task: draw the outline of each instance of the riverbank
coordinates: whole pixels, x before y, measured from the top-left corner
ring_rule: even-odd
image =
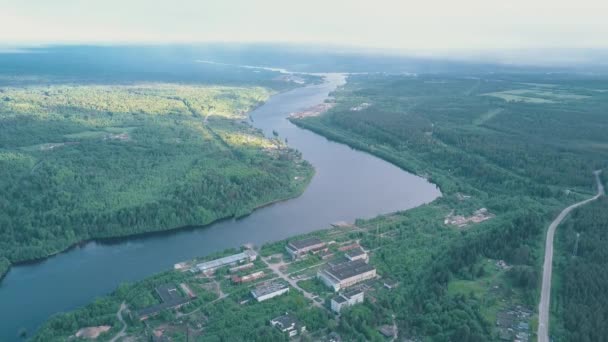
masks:
[[[44,112],[62,104],[64,97],[54,86],[28,89],[6,88],[6,99],[0,111],[20,124],[8,125],[6,154],[0,153],[0,161],[7,171],[0,187],[8,200],[3,211],[22,213],[8,219],[0,244],[0,257],[4,257],[14,265],[45,259],[90,241],[112,238],[134,237],[144,233],[175,230],[185,226],[208,225],[223,219],[246,216],[258,208],[301,195],[313,176],[312,167],[301,158],[300,154],[277,139],[267,138],[247,121],[247,116],[265,103],[273,91],[256,88],[241,88],[168,85],[163,84],[152,87],[75,85],[62,90],[81,102],[69,116],[58,118]],[[90,128],[79,121],[90,108],[98,105],[99,91],[108,96],[107,113],[98,114],[105,120],[101,127]],[[11,107],[13,97],[34,105],[35,119],[28,121],[18,107]],[[40,141],[78,140],[78,144],[66,145],[50,150],[43,144],[32,144],[32,134]],[[136,120],[124,113],[114,114],[123,104],[141,117]],[[9,179],[18,179],[25,184],[38,184],[36,191],[30,186],[17,186]],[[222,106],[216,113],[208,113],[208,105]],[[159,96],[156,90],[176,95],[170,98]],[[156,113],[165,110],[171,111],[171,115],[161,116]],[[4,262],[0,270],[4,275],[8,267]],[[59,194],[65,194],[65,198],[58,200]],[[52,127],[45,131],[43,125]]]
[[[260,245],[313,231],[337,221],[353,222],[358,218],[366,218],[415,207],[431,202],[441,194],[436,186],[395,166],[368,154],[331,141],[310,131],[301,129],[286,120],[287,115],[323,102],[343,79],[342,75],[328,76],[328,82],[277,94],[250,114],[253,119],[252,126],[274,139],[273,131],[278,132],[281,140],[288,141],[289,146],[301,152],[303,159],[309,161],[316,173],[301,196],[256,210],[249,215],[238,220],[231,219],[220,221],[201,229],[186,229],[163,233],[119,239],[110,243],[90,243],[48,259],[42,263],[14,267],[0,287],[0,317],[5,328],[0,333],[0,339],[12,341],[17,331],[23,328],[33,332],[54,313],[71,311],[115,290],[123,282],[135,283],[169,268],[177,262],[211,254],[248,243]],[[19,299],[28,296],[33,305],[24,308]],[[47,288],[59,289],[60,295],[48,297]],[[99,270],[110,270],[100,277]],[[77,284],[77,289],[65,285]],[[269,192],[263,188],[260,193]]]
[[[11,265],[9,260],[3,257],[0,257],[0,283],[4,277],[5,277],[9,270]]]

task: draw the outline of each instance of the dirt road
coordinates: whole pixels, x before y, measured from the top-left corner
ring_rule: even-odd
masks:
[[[549,342],[549,326],[551,286],[552,272],[553,246],[554,235],[557,227],[572,210],[578,207],[586,204],[598,198],[604,194],[604,188],[599,177],[602,170],[599,170],[594,173],[596,179],[598,190],[597,194],[593,197],[583,201],[574,204],[564,209],[550,225],[546,236],[545,251],[542,282],[541,295],[539,306],[539,321],[537,334],[538,338],[538,342]]]
[[[111,342],[115,342],[122,337],[125,336],[125,331],[127,327],[127,325],[123,319],[122,314],[123,311],[126,310],[127,306],[126,306],[125,302],[122,302],[120,308],[116,315],[118,319],[123,325],[123,327],[120,332],[115,335],[110,341]]]
[[[307,298],[311,300],[314,305],[320,308],[325,308],[321,304],[314,300],[315,296],[298,286],[296,281],[290,278],[280,270],[280,267],[285,264],[283,263],[270,264],[267,260],[261,259],[277,276],[286,281],[293,287],[301,292]]]

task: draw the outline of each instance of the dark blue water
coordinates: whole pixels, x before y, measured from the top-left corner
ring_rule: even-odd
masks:
[[[316,169],[315,177],[301,197],[260,209],[240,221],[228,220],[198,229],[177,231],[172,233],[125,239],[113,244],[90,243],[35,264],[13,267],[0,285],[0,342],[17,340],[18,329],[25,328],[31,333],[54,313],[68,311],[91,302],[94,298],[109,293],[122,282],[135,281],[170,268],[177,262],[251,242],[258,245],[323,228],[336,221],[353,221],[357,218],[369,218],[380,214],[411,208],[431,201],[441,194],[435,185],[368,154],[328,140],[311,132],[296,127],[286,120],[288,114],[322,102],[343,79],[341,75],[329,75],[326,83],[294,90],[274,96],[264,105],[253,112],[254,126],[261,128],[268,134],[275,130],[303,155]]]

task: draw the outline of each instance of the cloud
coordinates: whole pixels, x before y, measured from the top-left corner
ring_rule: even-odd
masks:
[[[179,1],[129,0],[92,0],[88,1],[66,0],[41,1],[1,0],[7,3],[0,13],[0,42],[198,42],[209,41],[254,42],[258,41],[309,42],[414,50],[482,49],[548,47],[605,47],[608,34],[608,20],[604,20],[608,5],[602,0],[519,0],[501,1],[473,0],[447,1],[376,0],[372,1],[350,0],[316,0],[298,1],[276,0],[185,0]]]

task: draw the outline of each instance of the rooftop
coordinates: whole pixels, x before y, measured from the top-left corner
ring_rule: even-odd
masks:
[[[255,256],[257,254],[251,250],[245,250],[244,252],[217,259],[210,261],[202,263],[197,264],[196,266],[200,271],[204,271],[217,268],[225,265],[235,263],[242,260],[249,259]]]
[[[353,257],[365,254],[366,253],[361,247],[357,247],[353,249],[352,249],[345,253],[349,256],[352,257]]]
[[[374,267],[366,263],[362,260],[356,260],[352,261],[346,262],[329,267],[324,271],[339,280],[342,280],[350,278],[354,276],[374,270]]]
[[[257,287],[253,290],[252,291],[253,296],[257,298],[258,297],[266,295],[283,289],[287,288],[288,286],[282,283],[274,283],[273,281],[273,283],[261,285]]]
[[[336,302],[340,304],[341,304],[347,301],[347,297],[346,299],[343,295],[339,294],[341,295],[334,296],[332,299]]]
[[[161,285],[155,289],[160,298],[162,302],[161,304],[150,306],[137,311],[137,316],[141,317],[155,314],[165,309],[172,308],[189,302],[189,299],[182,297],[180,293],[175,286],[171,285]]]
[[[324,243],[323,241],[318,238],[310,238],[301,240],[297,240],[289,242],[290,243],[288,244],[297,249],[301,249],[320,244]]]
[[[293,325],[295,326],[299,324],[298,320],[292,315],[286,314],[275,318],[271,320],[272,323],[280,325],[283,328],[287,328]]]

